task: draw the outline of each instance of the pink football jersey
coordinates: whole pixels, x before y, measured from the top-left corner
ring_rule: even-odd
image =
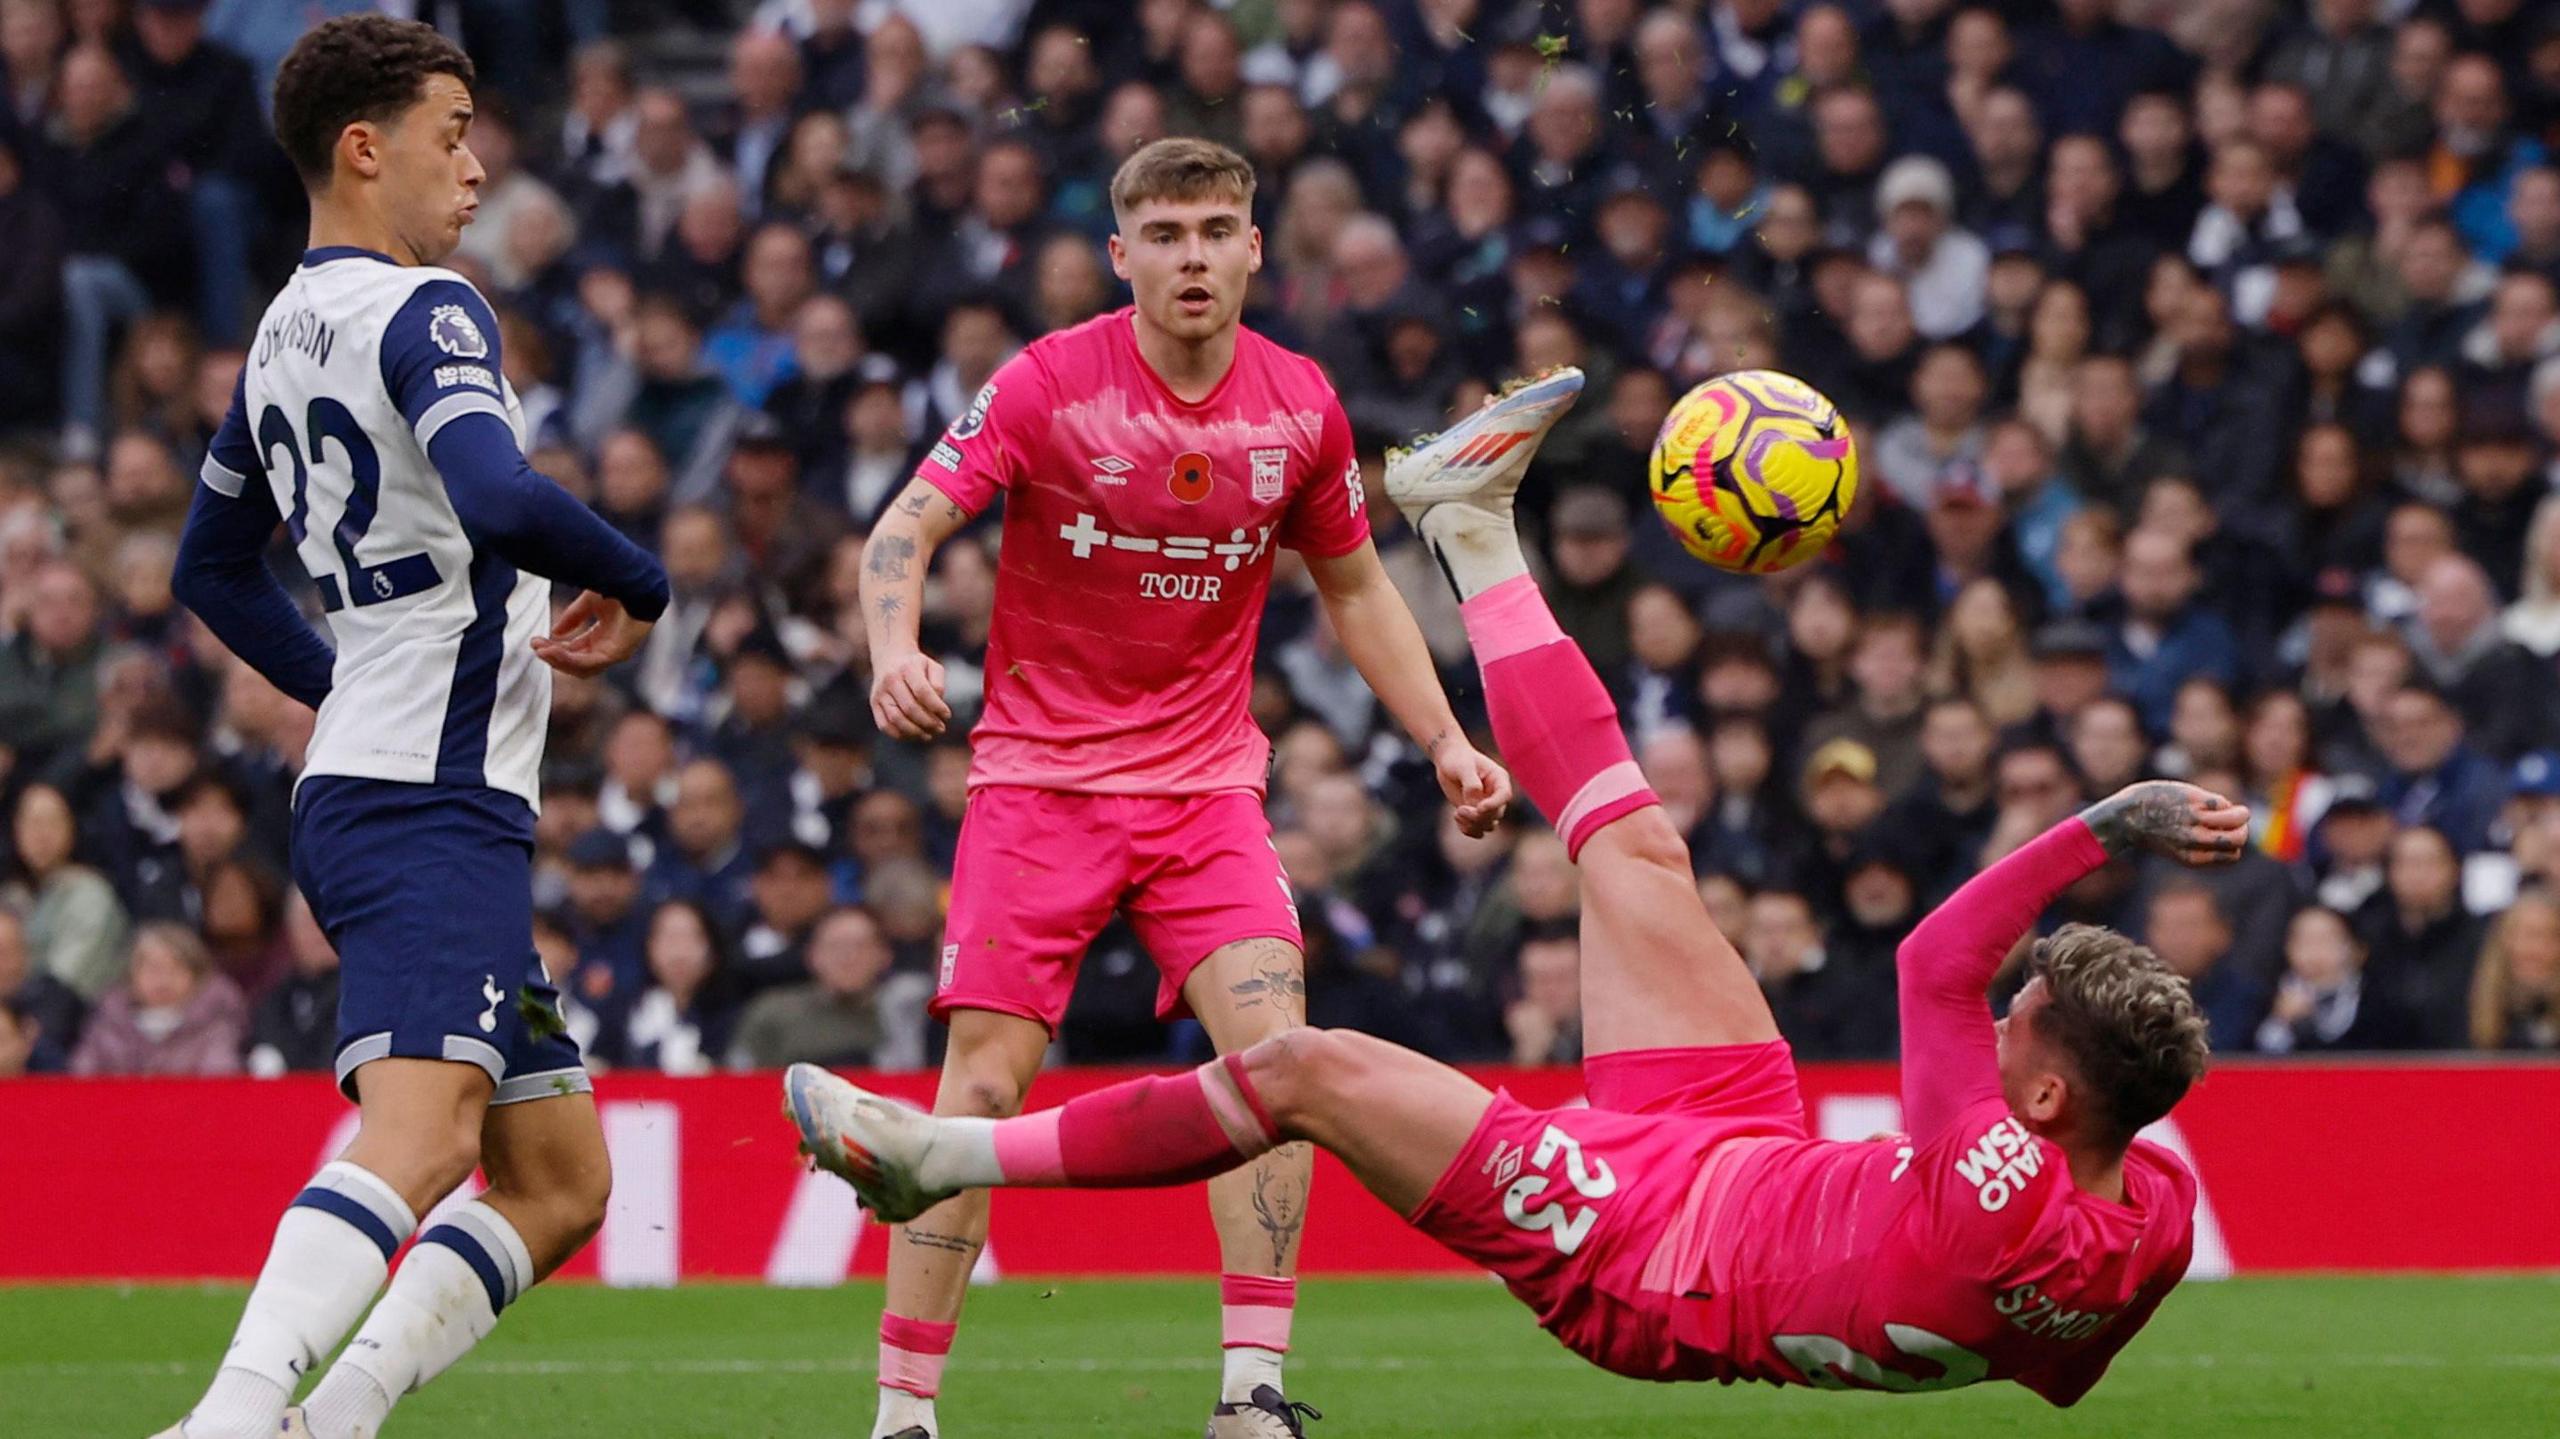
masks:
[[[1316,364],[1243,329],[1229,374],[1196,405],[1174,396],[1140,354],[1129,309],[1038,339],[1002,366],[920,466],[918,475],[974,515],[1002,492],[1006,499],[982,716],[972,734],[971,785],[1008,784],[1088,792],[1176,795],[1262,787],[1270,746],[1248,714],[1252,662],[1276,545],[1331,559],[1358,549],[1369,533],[1347,417]]]
[[[2195,1188],[2187,1169],[2165,1149],[2138,1140],[2126,1157],[2124,1202],[2104,1200],[2073,1185],[2061,1150],[2028,1132],[1995,1097],[1971,1107],[1933,1142],[1855,1143],[1761,1139],[1738,1140],[1711,1183],[1727,1200],[1708,1214],[1705,1263],[1679,1319],[1681,1341],[1728,1357],[1738,1378],[1900,1391],[1927,1391],[1991,1380],[2015,1380],[2060,1405],[2077,1401],[2187,1269]]]
[[[1986,991],[1999,962],[2061,890],[2106,863],[2106,852],[2082,821],[2071,818],[1977,876],[1916,928],[1896,956],[1902,1009],[1904,1116],[1913,1137],[1895,1143],[1743,1138],[1715,1151],[1702,1171],[1665,1268],[1689,1286],[1677,1320],[1680,1341],[1726,1358],[1733,1378],[1900,1391],[1936,1390],[1990,1380],[2014,1380],[2061,1406],[2082,1397],[2187,1270],[2197,1187],[2185,1164],[2163,1147],[2136,1139],[2124,1157],[2121,1203],[2080,1188],[2061,1149],[2029,1131],[2005,1103]]]

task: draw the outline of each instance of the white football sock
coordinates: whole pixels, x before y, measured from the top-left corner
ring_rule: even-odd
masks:
[[[1438,503],[1425,510],[1416,525],[1463,602],[1528,571],[1507,497],[1498,510],[1466,500]]]
[[[879,1405],[870,1439],[885,1439],[907,1429],[920,1427],[926,1435],[938,1437],[940,1432],[935,1414],[933,1399],[918,1396],[902,1389],[880,1388]]]
[[[338,1343],[382,1286],[389,1257],[414,1230],[416,1219],[391,1185],[356,1164],[339,1160],[323,1167],[278,1221],[274,1241],[214,1382],[187,1422],[191,1439],[266,1439],[274,1433],[300,1379]]]
[[[1265,1385],[1283,1391],[1283,1354],[1270,1349],[1248,1345],[1237,1345],[1223,1349],[1221,1402],[1240,1403],[1250,1400],[1255,1387]]]
[[[1003,1183],[1004,1177],[995,1156],[994,1129],[1000,1121],[986,1118],[960,1116],[933,1118],[934,1137],[916,1164],[916,1180],[927,1190],[987,1187]]]
[[[533,1282],[534,1266],[525,1242],[501,1213],[478,1199],[452,1209],[449,1218],[423,1234],[369,1318],[312,1396],[307,1412],[315,1439],[348,1439],[361,1429],[378,1429],[394,1403],[444,1372],[493,1330],[501,1310]]]

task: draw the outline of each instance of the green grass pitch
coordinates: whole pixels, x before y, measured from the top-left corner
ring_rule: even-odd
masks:
[[[1329,1412],[1315,1439],[1733,1435],[1759,1439],[2113,1436],[2523,1439],[2560,1433],[2560,1277],[2491,1279],[2316,1279],[2188,1285],[2076,1411],[2054,1411],[2011,1385],[1911,1397],[1630,1383],[1587,1369],[1555,1345],[1490,1281],[1310,1282],[1302,1298],[1291,1390]],[[576,1285],[536,1291],[465,1364],[401,1407],[390,1435],[621,1439],[855,1436],[867,1433],[876,1284],[830,1292],[715,1286],[639,1294]],[[1214,1389],[1214,1292],[1207,1283],[1015,1282],[976,1293],[941,1411],[952,1439],[1198,1434]],[[0,1288],[0,1434],[140,1438],[171,1422],[200,1390],[229,1332],[242,1291],[231,1287]]]

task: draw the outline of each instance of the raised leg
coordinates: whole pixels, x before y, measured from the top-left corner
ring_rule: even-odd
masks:
[[[1634,1050],[1751,1044],[1777,1038],[1768,1006],[1728,938],[1719,933],[1693,886],[1685,845],[1666,819],[1630,753],[1613,703],[1580,649],[1563,634],[1527,568],[1514,521],[1513,496],[1538,443],[1581,386],[1568,371],[1495,401],[1466,424],[1390,465],[1385,488],[1412,519],[1461,600],[1462,615],[1482,672],[1495,739],[1523,790],[1550,821],[1583,871],[1582,974],[1585,1056]],[[1491,441],[1469,435],[1517,436],[1498,463],[1481,458]]]

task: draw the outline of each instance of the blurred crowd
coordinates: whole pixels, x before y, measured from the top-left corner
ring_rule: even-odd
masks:
[[[1255,163],[1266,259],[1246,318],[1332,373],[1368,462],[1514,375],[1573,362],[1592,385],[1543,453],[1522,506],[1554,608],[1617,692],[1643,767],[1692,844],[1702,894],[1806,1058],[1890,1055],[1897,942],[1963,878],[2093,797],[2151,774],[2192,779],[2252,805],[2256,846],[2241,865],[2199,874],[2125,862],[2084,881],[2051,916],[2118,924],[2194,981],[2222,1053],[2560,1047],[2560,168],[2560,14],[2519,0],[935,0],[657,0],[629,5],[419,1],[485,65],[472,142],[490,174],[457,265],[493,299],[541,468],[666,560],[677,596],[636,664],[557,688],[540,827],[540,943],[597,1064],[687,1072],[803,1060],[908,1067],[936,1060],[928,997],[969,760],[964,738],[907,746],[874,733],[855,583],[865,529],[994,368],[1027,340],[1124,303],[1105,256],[1108,175],[1136,145],[1171,132],[1218,137]],[[262,128],[263,87],[301,27],[346,2],[0,0],[0,1073],[274,1073],[329,1064],[336,959],[284,877],[290,791],[313,718],[230,658],[170,601],[173,540],[256,315],[301,246],[301,200]],[[1570,1062],[1579,1051],[1575,872],[1534,815],[1481,842],[1460,837],[1285,558],[1267,618],[1252,713],[1276,740],[1269,809],[1307,929],[1310,1014],[1468,1061]],[[1776,581],[1741,581],[1691,561],[1645,512],[1647,450],[1674,397],[1715,374],[1766,366],[1819,384],[1854,422],[1864,483],[1833,553]],[[1206,1048],[1195,1025],[1157,1023],[1145,954],[1117,927],[1093,947],[1057,1049],[1076,1062],[1187,1057]],[[996,575],[991,523],[939,555],[925,629],[964,723],[977,702]],[[1456,608],[1373,483],[1376,529],[1464,712],[1481,706]]]

